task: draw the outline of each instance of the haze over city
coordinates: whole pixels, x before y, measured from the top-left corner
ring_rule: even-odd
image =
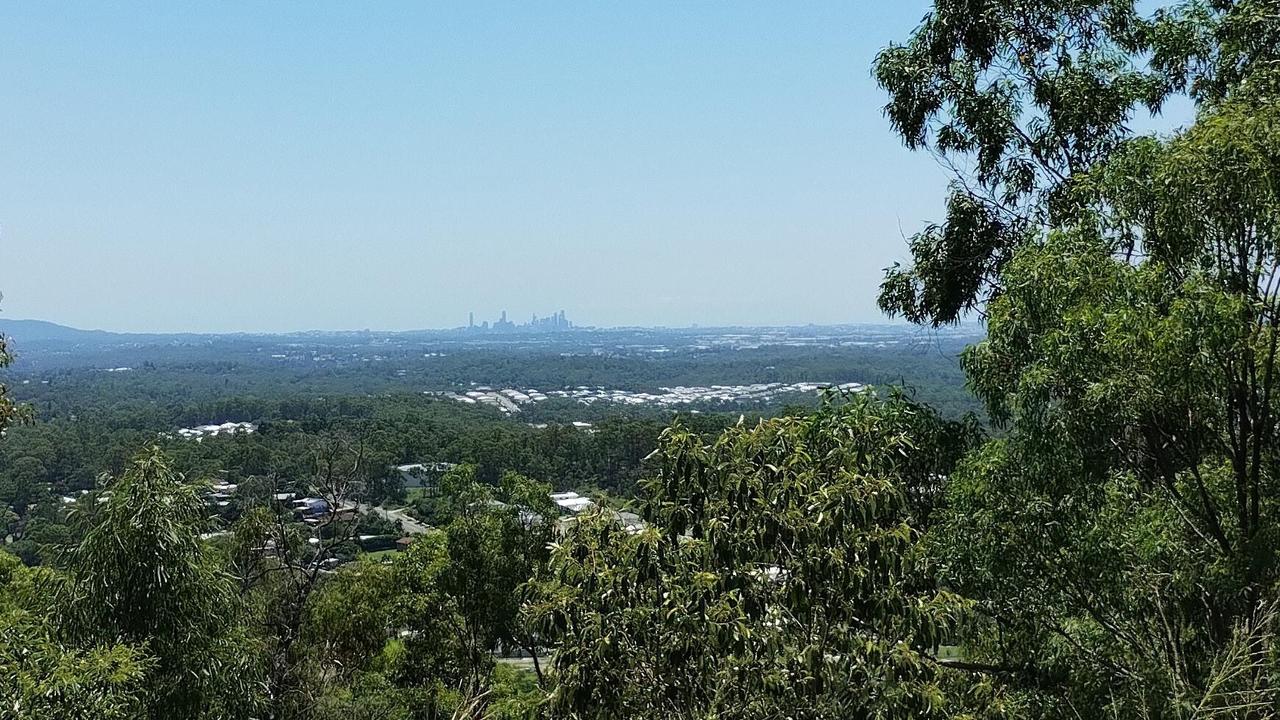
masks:
[[[81,8],[80,22],[66,22],[59,6],[8,4],[0,9],[0,104],[24,111],[0,115],[0,313],[118,331],[280,331],[363,328],[392,330],[463,325],[469,311],[494,319],[503,308],[521,321],[562,308],[583,325],[795,324],[882,320],[873,300],[884,267],[905,256],[903,236],[940,217],[946,176],[926,154],[910,154],[889,129],[869,67],[886,38],[906,37],[929,3],[828,2],[798,8],[661,4],[537,8],[514,3],[424,8],[414,4],[197,7],[162,4]]]

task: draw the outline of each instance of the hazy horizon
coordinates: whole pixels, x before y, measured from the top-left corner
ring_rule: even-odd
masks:
[[[876,51],[909,35],[930,4],[913,1],[722,6],[663,3],[639,6],[491,4],[428,8],[412,4],[169,5],[9,4],[0,7],[0,102],[10,111],[0,116],[0,315],[135,332],[289,332],[302,327],[412,329],[463,325],[469,310],[490,318],[506,307],[516,319],[563,309],[580,324],[600,326],[793,325],[883,321],[874,300],[883,269],[907,257],[905,238],[941,216],[947,176],[928,154],[906,151],[880,112],[886,99],[869,74]]]
[[[928,3],[832,3],[696,7],[677,3],[636,6],[485,4],[426,9],[413,4],[220,6],[11,4],[0,8],[0,103],[11,110],[0,119],[0,315],[49,319],[63,324],[143,332],[288,331],[302,327],[407,329],[464,325],[467,311],[494,315],[505,306],[515,318],[562,309],[582,323],[598,326],[792,324],[876,321],[875,290],[883,268],[906,255],[902,237],[939,216],[946,178],[930,157],[905,151],[880,115],[884,99],[869,75],[876,50],[909,34]]]
[[[467,323],[443,326],[429,326],[395,329],[376,327],[305,327],[266,331],[244,330],[210,331],[188,330],[122,330],[112,327],[80,326],[49,318],[31,317],[16,317],[6,313],[0,313],[0,329],[4,328],[6,323],[23,323],[28,322],[45,323],[78,331],[146,335],[282,335],[316,333],[401,333],[454,331],[467,328]],[[812,322],[783,324],[743,323],[730,325],[699,323],[695,322],[685,325],[644,324],[636,325],[593,325],[574,323],[574,330],[616,331],[627,330],[669,330],[674,331],[732,329],[778,329],[829,328],[860,326],[878,326],[920,330],[924,332],[934,332],[938,330],[966,330],[977,326],[977,321],[970,320],[940,329],[920,327],[901,319],[893,319],[882,316],[873,320],[829,323]],[[515,332],[528,332],[519,327]],[[480,324],[481,320],[478,316],[475,323]]]

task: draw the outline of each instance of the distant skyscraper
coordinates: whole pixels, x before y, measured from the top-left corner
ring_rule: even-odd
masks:
[[[498,319],[491,321],[483,321],[479,324],[475,323],[474,312],[469,312],[468,319],[468,329],[475,331],[488,331],[515,332],[523,330],[534,331],[556,331],[573,329],[574,324],[568,320],[564,310],[555,311],[544,317],[539,317],[536,313],[532,314],[530,320],[524,323],[518,324],[511,320],[508,311],[502,310]]]

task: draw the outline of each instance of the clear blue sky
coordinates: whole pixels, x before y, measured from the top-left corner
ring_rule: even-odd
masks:
[[[878,320],[873,297],[884,267],[905,254],[903,237],[939,215],[946,177],[930,157],[906,152],[880,115],[884,98],[869,76],[872,57],[886,42],[907,37],[930,3],[848,0],[844,2],[444,3],[4,3],[0,9],[0,276],[4,316],[41,318],[82,327],[145,331],[212,331],[443,327],[509,312],[517,321],[563,308],[572,320],[595,325],[780,324]]]

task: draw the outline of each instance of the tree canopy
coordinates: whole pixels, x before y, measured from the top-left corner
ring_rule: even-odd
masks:
[[[947,323],[977,309],[989,335],[963,356],[968,382],[1002,432],[960,463],[946,490],[945,512],[930,537],[941,584],[973,602],[977,620],[964,628],[965,658],[1005,669],[995,676],[1037,716],[1186,717],[1269,715],[1278,703],[1272,687],[1276,574],[1277,401],[1275,395],[1280,233],[1277,6],[1249,1],[1183,4],[1142,14],[1134,2],[940,2],[906,45],[887,48],[877,62],[876,75],[892,96],[886,114],[909,146],[933,149],[958,168],[946,221],[912,239],[913,266],[890,269],[880,298],[884,309],[923,323]],[[1130,127],[1136,108],[1154,109],[1179,92],[1196,102],[1195,123],[1165,136],[1135,136]]]
[[[548,634],[557,638],[552,715],[567,718],[941,717],[946,705],[936,650],[950,638],[965,612],[964,600],[932,584],[905,488],[937,484],[947,468],[924,468],[914,459],[936,451],[913,442],[919,428],[936,421],[927,410],[898,397],[886,403],[860,394],[808,416],[735,426],[710,443],[678,426],[665,432],[658,451],[656,476],[645,484],[640,513],[650,525],[631,534],[605,513],[581,518],[554,550],[543,598],[535,610]]]

